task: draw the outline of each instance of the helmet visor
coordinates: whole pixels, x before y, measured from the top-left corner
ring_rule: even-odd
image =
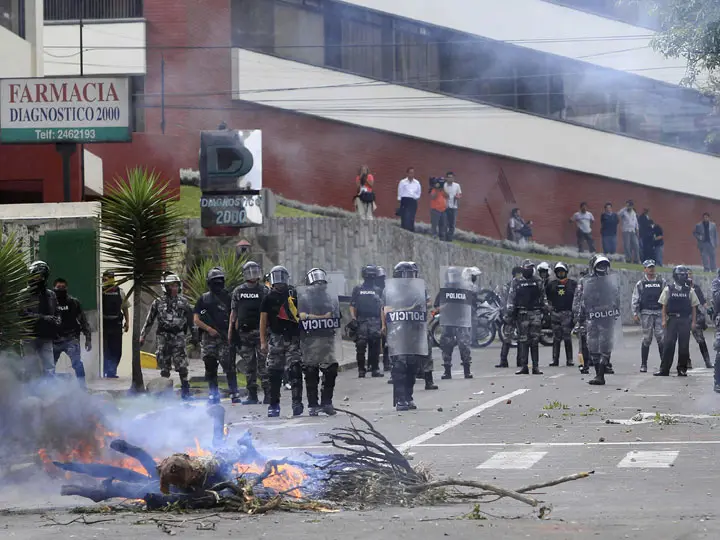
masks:
[[[251,265],[243,270],[243,276],[245,280],[256,280],[262,278],[262,270],[259,265]]]

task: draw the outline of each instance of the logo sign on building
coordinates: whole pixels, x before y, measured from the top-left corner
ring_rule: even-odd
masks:
[[[128,78],[124,77],[69,77],[57,78],[0,79],[0,143],[48,143],[67,142],[82,143],[105,142],[129,142],[131,138],[130,92]]]

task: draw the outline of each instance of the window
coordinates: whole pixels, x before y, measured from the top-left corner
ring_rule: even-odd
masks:
[[[415,85],[430,89],[437,89],[439,85],[440,72],[438,40],[433,37],[431,31],[424,26],[395,20],[394,24],[395,62],[395,81],[411,85]]]
[[[655,13],[651,2],[644,0],[629,1],[625,0],[546,0],[546,1],[574,9],[596,14],[602,17],[614,19],[636,26],[657,30],[661,27],[657,14]]]
[[[141,18],[143,14],[143,0],[86,0],[82,2],[78,0],[44,0],[44,17],[46,21],[57,21],[86,19],[95,20],[133,18]]]
[[[24,29],[23,25],[24,17],[24,0],[0,0],[0,27],[3,27],[24,38]]]
[[[274,17],[274,38],[275,54],[290,59],[323,66],[325,53],[324,48],[324,20],[323,13],[315,6],[318,2],[294,0],[290,2],[280,1],[275,4]]]
[[[341,39],[340,64],[341,69],[369,77],[383,79],[383,35],[382,26],[384,21],[383,17],[369,11],[352,8],[346,8],[341,11],[340,28]]]
[[[145,93],[145,76],[134,76],[130,78],[130,85],[132,96],[131,102],[132,104],[132,120],[133,132],[145,132],[146,128],[145,123],[145,112],[146,108]]]

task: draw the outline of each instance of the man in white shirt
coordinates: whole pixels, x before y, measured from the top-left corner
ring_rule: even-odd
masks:
[[[399,181],[397,198],[400,204],[399,213],[401,220],[401,227],[409,231],[414,232],[414,225],[418,201],[421,195],[421,187],[420,183],[414,176],[414,168],[410,167],[406,171],[407,177]]]
[[[632,200],[626,200],[626,206],[617,214],[620,221],[622,232],[625,257],[627,263],[640,263],[639,250],[639,244],[638,233],[639,229],[637,215],[634,208],[634,204]]]
[[[446,241],[452,242],[455,230],[458,207],[458,201],[462,196],[461,185],[455,181],[454,172],[447,172],[444,189],[447,195],[446,224],[447,228],[446,237]]]
[[[594,222],[594,216],[587,210],[587,203],[583,202],[580,205],[580,210],[574,214],[570,220],[571,223],[575,223],[577,227],[577,241],[578,249],[582,254],[583,250],[583,243],[587,243],[588,251],[592,253],[595,252],[594,243],[592,237],[592,225]]]

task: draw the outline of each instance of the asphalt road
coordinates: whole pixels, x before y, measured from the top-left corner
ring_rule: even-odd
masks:
[[[439,382],[439,391],[425,391],[419,382],[414,396],[419,410],[397,414],[391,407],[391,388],[384,379],[358,379],[353,371],[339,375],[335,404],[365,416],[394,443],[411,454],[415,463],[427,464],[437,477],[455,477],[485,481],[512,488],[583,471],[596,471],[591,477],[547,489],[537,497],[553,506],[549,519],[540,520],[528,506],[507,499],[480,507],[487,514],[487,520],[451,519],[471,511],[471,503],[429,508],[382,507],[361,512],[347,511],[336,514],[276,513],[258,517],[206,517],[199,521],[215,524],[215,531],[198,531],[196,521],[170,527],[178,537],[209,538],[240,535],[260,538],[431,539],[447,537],[514,538],[596,538],[679,539],[720,538],[720,395],[712,392],[712,370],[695,368],[687,378],[659,378],[639,373],[639,336],[627,337],[612,357],[616,372],[604,387],[591,387],[575,367],[549,368],[550,348],[541,349],[542,376],[516,376],[513,369],[496,369],[498,347],[473,351],[475,379],[464,381],[458,359],[453,380]],[[162,538],[168,535],[141,514],[115,514],[110,522],[59,525],[79,516],[67,513],[71,506],[88,505],[85,500],[59,497],[52,483],[39,486],[0,490],[0,538],[45,539],[57,534],[77,538]],[[320,433],[347,422],[347,416],[290,418],[289,392],[284,392],[281,419],[267,419],[264,406],[226,406],[231,437],[249,428],[260,448],[269,455],[302,457],[304,452],[322,452]],[[696,367],[702,363],[695,343],[690,347]],[[658,366],[657,351],[653,346],[649,371]],[[440,376],[439,353],[435,352],[436,376]],[[88,520],[105,518],[93,514]]]

